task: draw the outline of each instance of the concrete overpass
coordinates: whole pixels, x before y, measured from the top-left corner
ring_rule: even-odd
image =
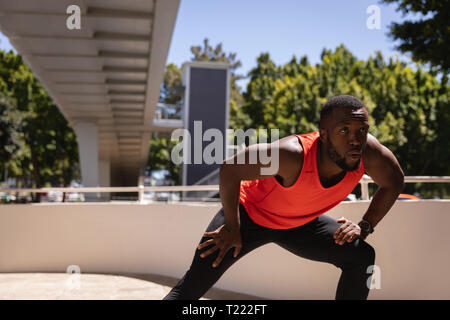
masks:
[[[8,38],[43,85],[76,133],[78,138],[83,186],[137,186],[139,176],[143,175],[147,161],[151,132],[169,131],[182,126],[181,120],[168,122],[163,119],[154,119],[169,47],[179,6],[180,0],[41,0],[37,1],[23,0],[1,0],[0,5],[0,29]],[[65,22],[72,15],[67,13],[67,7],[77,5],[80,9],[81,29],[69,30]]]

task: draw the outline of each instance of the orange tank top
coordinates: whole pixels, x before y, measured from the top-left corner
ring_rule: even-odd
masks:
[[[304,225],[337,205],[349,195],[359,182],[365,172],[362,157],[360,166],[357,170],[346,173],[345,177],[338,183],[328,188],[323,187],[319,178],[317,166],[317,144],[320,132],[312,132],[307,134],[297,135],[303,147],[304,153],[303,167],[297,180],[291,187],[284,187],[273,177],[262,179],[242,181],[240,189],[240,201],[253,221],[261,226],[274,229],[287,229]]]

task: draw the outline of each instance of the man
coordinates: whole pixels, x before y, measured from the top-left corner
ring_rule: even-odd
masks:
[[[271,241],[301,257],[333,264],[342,270],[336,293],[336,299],[367,299],[369,291],[367,284],[367,267],[374,264],[375,250],[364,241],[393,205],[403,188],[404,174],[394,155],[374,137],[368,133],[369,125],[367,107],[358,99],[347,94],[330,98],[321,110],[320,131],[302,135],[292,135],[269,144],[255,144],[244,149],[246,164],[223,162],[220,171],[220,194],[223,207],[212,220],[198,246],[191,266],[184,276],[164,299],[198,299],[211,287],[230,266],[249,252]],[[337,220],[323,214],[346,198],[359,182],[364,172],[368,173],[379,187],[361,221],[357,224],[343,217]],[[267,151],[270,156],[278,151],[278,169],[273,175],[261,175],[261,169],[271,166],[257,159],[257,163],[249,164],[247,160],[257,150]]]

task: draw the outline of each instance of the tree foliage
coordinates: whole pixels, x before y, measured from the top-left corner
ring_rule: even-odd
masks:
[[[0,163],[7,164],[12,159],[16,158],[20,149],[23,148],[23,143],[19,129],[22,118],[22,113],[17,110],[16,104],[14,99],[5,95],[3,90],[0,89],[0,145],[2,146],[0,149]],[[0,79],[0,86],[5,88],[4,82]]]
[[[167,104],[175,104],[180,103],[183,97],[184,91],[182,83],[182,72],[175,64],[171,63],[166,66],[163,83],[161,89],[160,98],[160,102]]]
[[[385,3],[398,3],[397,11],[401,11],[404,15],[409,12],[421,14],[422,18],[416,21],[412,21],[408,20],[401,23],[392,23],[390,27],[390,37],[401,42],[397,47],[402,53],[411,52],[413,60],[424,63],[429,62],[440,70],[448,73],[450,69],[450,59],[449,55],[450,49],[450,0],[380,0]]]
[[[171,159],[171,151],[179,141],[173,141],[168,137],[157,137],[155,134],[150,141],[150,150],[147,169],[150,172],[157,170],[167,170],[167,174],[165,178],[172,181],[176,184],[181,184],[180,177],[180,167],[174,163]]]
[[[71,180],[79,177],[78,165],[78,152],[75,134],[52,100],[29,69],[23,62],[20,56],[12,52],[0,51],[0,107],[2,115],[0,119],[0,126],[2,130],[2,149],[0,166],[2,167],[2,175],[6,165],[10,177],[19,177],[23,186],[33,186],[38,188],[47,185],[69,185]]]

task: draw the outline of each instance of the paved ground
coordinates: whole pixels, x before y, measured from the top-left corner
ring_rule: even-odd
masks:
[[[122,275],[88,274],[40,273],[0,273],[0,299],[5,300],[21,300],[25,299],[38,300],[124,300],[159,300],[163,298],[177,282],[177,279],[154,275]],[[228,299],[232,300],[249,299],[261,299],[261,298],[228,291],[216,289],[212,289],[207,292],[203,299]]]

